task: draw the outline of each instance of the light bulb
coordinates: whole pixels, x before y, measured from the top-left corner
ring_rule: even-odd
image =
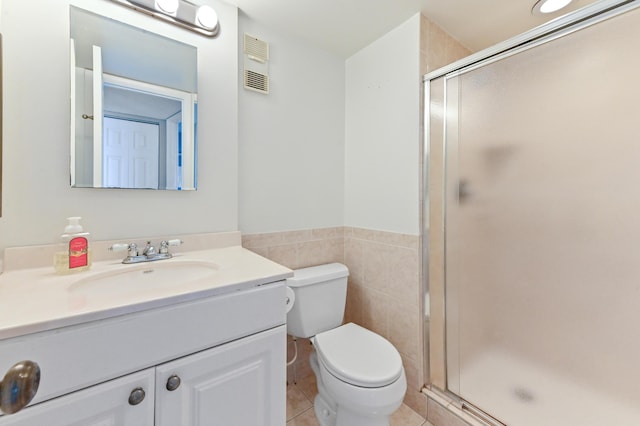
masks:
[[[179,0],[157,0],[155,1],[156,9],[168,14],[173,15],[177,12],[179,5]]]
[[[553,13],[567,6],[573,0],[539,0],[534,6],[532,10],[532,14],[537,15],[541,15]]]
[[[218,18],[217,14],[213,8],[207,5],[202,5],[198,10],[196,16],[196,23],[203,27],[211,30],[215,28],[218,24]]]
[[[571,1],[572,0],[549,0],[545,2],[545,3],[541,5],[540,10],[541,13],[552,13],[561,9],[568,5]]]

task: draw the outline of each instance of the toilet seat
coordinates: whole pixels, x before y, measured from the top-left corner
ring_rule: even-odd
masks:
[[[353,385],[368,388],[377,388],[386,386],[396,381],[402,374],[402,361],[400,355],[394,346],[381,336],[355,324],[351,323],[318,334],[312,339],[318,354],[319,361],[330,373],[340,380]]]

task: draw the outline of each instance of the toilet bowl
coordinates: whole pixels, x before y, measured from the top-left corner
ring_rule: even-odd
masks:
[[[341,325],[345,306],[348,269],[342,264],[329,264],[294,271],[294,277],[287,280],[287,284],[295,293],[295,301],[287,316],[288,333],[296,337],[310,338],[315,350],[310,357],[310,363],[317,380],[318,394],[314,401],[314,409],[321,426],[389,426],[389,417],[401,404],[406,391],[406,379],[400,355],[391,343],[378,334],[352,323]]]
[[[387,426],[389,417],[401,404],[406,391],[406,379],[400,356],[396,349],[386,340],[380,336],[353,323],[349,323],[335,329],[316,335],[312,340],[316,351],[311,359],[312,368],[318,379],[318,387],[324,387],[328,396],[334,401],[340,401],[339,408],[335,410],[335,423],[327,421],[326,425]],[[316,414],[322,425],[321,417],[331,418],[334,414],[329,410],[324,409],[319,414],[317,409]],[[318,393],[320,398],[324,398],[324,393]],[[329,404],[325,400],[321,404]]]

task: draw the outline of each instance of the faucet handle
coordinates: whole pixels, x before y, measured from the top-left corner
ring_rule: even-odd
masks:
[[[129,263],[128,260],[138,256],[138,247],[135,242],[130,244],[122,243],[117,243],[108,248],[111,251],[121,251],[128,250],[127,257],[121,263]]]
[[[137,246],[135,243],[131,243],[128,248],[129,250],[128,255],[132,257],[138,256],[138,251]]]
[[[109,251],[117,252],[127,250],[129,249],[129,244],[123,243],[116,243],[109,247]]]
[[[124,243],[116,243],[109,247],[110,252],[111,251],[116,252],[127,250],[129,251],[128,255],[131,256],[136,256],[138,255],[137,246],[135,243],[128,244]]]
[[[162,241],[160,246],[159,253],[162,254],[169,254],[169,246],[177,246],[182,245],[183,241],[179,239],[174,239],[170,240],[166,240]]]
[[[184,243],[183,242],[183,241],[179,239],[174,239],[167,241],[167,243],[170,246],[179,246]]]

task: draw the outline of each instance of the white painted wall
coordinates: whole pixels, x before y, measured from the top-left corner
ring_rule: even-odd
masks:
[[[290,37],[240,14],[240,53],[243,49],[242,40],[244,32],[270,43],[269,73],[271,86],[269,95],[244,90],[240,81],[239,94],[239,213],[240,231],[247,233],[265,232],[337,226],[344,224],[344,83],[344,59],[312,45],[298,38]],[[241,52],[240,63],[240,76],[243,68]]]
[[[62,230],[67,216],[81,215],[86,228],[97,239],[115,239],[141,236],[236,230],[238,217],[237,154],[238,65],[237,9],[219,0],[205,0],[217,10],[221,23],[221,33],[216,39],[209,39],[145,16],[113,3],[100,0],[2,0],[2,27],[4,47],[4,66],[3,213],[0,219],[0,251],[9,246],[53,243]],[[198,48],[199,132],[198,192],[136,190],[72,189],[69,184],[69,9],[69,4],[93,10],[130,24],[194,45]]]
[[[420,15],[418,14],[346,60],[346,92],[345,225],[385,231],[419,235],[420,123]]]
[[[345,62],[338,56],[240,15],[235,7],[217,0],[208,0],[221,17],[222,32],[217,39],[207,39],[102,0],[31,1],[2,0],[2,26],[4,39],[4,167],[3,216],[0,220],[0,250],[8,246],[54,243],[68,216],[83,215],[86,229],[97,239],[135,238],[139,236],[235,230],[251,233],[347,225],[413,234],[419,234],[419,15],[414,17]],[[69,73],[68,64],[69,4],[83,7],[196,46],[199,53],[199,191],[193,192],[76,189],[69,188]],[[238,37],[246,32],[271,43],[271,95],[246,91],[241,85],[242,58]]]

